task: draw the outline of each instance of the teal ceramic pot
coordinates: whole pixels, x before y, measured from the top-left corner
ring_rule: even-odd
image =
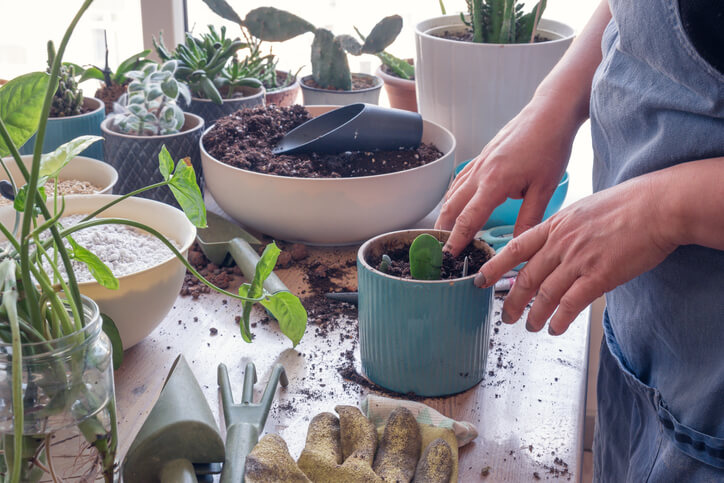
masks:
[[[512,199],[508,198],[505,202],[497,207],[493,212],[489,218],[483,229],[505,225],[515,225],[518,213],[522,205],[522,199]],[[559,184],[553,194],[546,208],[543,218],[544,220],[550,217],[560,209],[565,199],[568,190],[569,180],[569,174],[565,172]],[[470,161],[468,160],[456,167],[455,173],[456,177]]]
[[[213,125],[218,118],[226,116],[235,112],[240,109],[251,108],[265,105],[265,88],[240,87],[244,96],[238,98],[226,99],[219,105],[207,99],[202,99],[193,97],[191,102],[188,106],[180,97],[181,102],[179,104],[183,110],[197,115],[203,118],[207,127]]]
[[[427,281],[404,279],[385,274],[372,267],[367,261],[368,257],[382,254],[409,244],[421,233],[430,233],[442,241],[447,239],[449,232],[433,230],[407,230],[380,235],[367,241],[360,247],[357,258],[359,301],[358,309],[361,361],[364,374],[374,383],[393,391],[431,397],[449,395],[464,391],[478,384],[484,376],[489,340],[489,329],[493,304],[493,288],[479,289],[473,283],[475,273],[463,278],[449,280]],[[475,245],[492,256],[494,251],[486,243],[476,240]]]
[[[111,129],[111,117],[104,121],[101,126],[104,138],[105,160],[118,171],[118,181],[114,189],[115,194],[127,194],[143,187],[163,181],[163,177],[159,169],[158,155],[164,144],[175,162],[188,156],[195,171],[197,182],[203,193],[203,181],[199,142],[204,129],[204,121],[201,117],[187,112],[181,132],[169,135],[143,136],[121,134]],[[170,189],[166,187],[144,191],[139,196],[163,202],[178,207],[177,203]]]
[[[81,135],[91,135],[102,136],[100,125],[105,117],[105,105],[98,99],[91,97],[84,97],[84,107],[92,110],[82,115],[57,118],[49,118],[47,124],[43,145],[43,153],[51,152],[61,145]],[[104,160],[104,150],[101,142],[96,142],[84,151],[81,155],[100,160]],[[35,135],[20,148],[20,154],[32,154],[35,144]]]

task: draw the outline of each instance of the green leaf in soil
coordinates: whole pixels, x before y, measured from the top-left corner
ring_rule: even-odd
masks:
[[[27,198],[28,186],[24,185],[18,189],[18,191],[13,202],[14,208],[17,212],[24,212],[26,200]],[[44,203],[47,199],[44,184],[47,178],[43,178],[39,180],[38,194]]]
[[[442,259],[443,257],[441,244],[436,238],[429,234],[421,234],[414,240],[409,249],[410,267],[410,271],[413,278],[420,280],[439,280],[441,275]]]
[[[294,348],[299,343],[303,336],[307,325],[307,313],[300,300],[294,295],[288,292],[278,292],[259,302],[278,320],[281,331],[292,341]]]
[[[44,154],[41,156],[39,176],[57,177],[62,168],[70,162],[74,158],[82,153],[86,149],[96,142],[104,139],[100,136],[95,136],[87,135],[80,136],[60,146],[51,153]]]
[[[190,221],[198,228],[204,228],[207,226],[205,205],[198,185],[196,181],[195,172],[187,158],[178,161],[176,168],[170,180],[169,186],[176,200],[183,210]]]
[[[70,257],[86,265],[89,271],[96,281],[102,286],[111,290],[117,290],[119,287],[119,282],[108,266],[103,263],[98,257],[89,250],[81,246],[70,236],[67,237],[72,249]]]
[[[20,76],[10,81],[0,88],[0,119],[4,124],[15,146],[19,148],[28,141],[36,131],[39,123],[43,103],[49,80],[49,74],[37,72]],[[0,157],[8,156],[11,152],[8,146],[0,139]]]
[[[251,309],[250,306],[253,305],[253,302],[242,302],[244,314],[240,323],[240,328],[242,337],[245,342],[250,343],[252,342],[252,336],[251,338],[249,315]],[[247,283],[243,283],[239,288],[238,292],[240,296],[245,297],[250,297],[249,292],[250,292],[251,284]]]
[[[163,145],[160,152],[158,156],[159,160],[159,169],[165,181],[169,180],[174,167],[174,162],[172,158],[165,145]]]
[[[114,370],[118,370],[122,364],[123,358],[123,350],[121,337],[116,325],[112,319],[105,314],[101,313],[102,323],[102,329],[111,342],[112,350],[113,366]]]

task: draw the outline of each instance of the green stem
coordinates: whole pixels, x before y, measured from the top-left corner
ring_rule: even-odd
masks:
[[[117,198],[113,201],[101,207],[87,216],[80,221],[83,222],[90,220],[99,214],[118,203],[132,196],[139,194],[148,190],[168,185],[171,181],[164,181],[158,183],[141,188],[126,194]]]
[[[484,42],[483,33],[483,22],[482,20],[483,16],[482,11],[483,9],[482,0],[472,0],[472,19],[471,19],[473,27],[473,42],[480,43]]]

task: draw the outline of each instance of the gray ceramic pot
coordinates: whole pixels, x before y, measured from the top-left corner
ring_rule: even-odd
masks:
[[[105,119],[105,105],[98,99],[91,97],[85,97],[83,102],[85,108],[90,109],[88,113],[73,116],[58,118],[49,118],[43,144],[43,153],[51,152],[61,145],[81,135],[92,135],[101,136],[100,124]],[[84,151],[82,155],[96,159],[103,160],[103,148],[100,142],[96,142]],[[20,148],[20,154],[32,154],[35,146],[35,135]]]
[[[185,122],[181,132],[172,135],[144,136],[129,135],[118,133],[110,129],[110,119],[105,120],[101,125],[104,138],[105,161],[112,165],[118,172],[118,182],[113,190],[117,194],[126,194],[154,183],[164,181],[159,169],[158,155],[164,144],[175,162],[184,157],[189,157],[196,174],[196,180],[203,192],[203,179],[201,167],[199,141],[205,126],[204,120],[195,114],[185,113]],[[178,206],[169,188],[159,188],[142,193],[140,196]]]
[[[256,107],[265,105],[265,88],[241,87],[244,97],[229,99],[224,99],[221,105],[215,103],[209,100],[193,97],[190,105],[185,105],[185,102],[179,103],[183,110],[197,115],[203,118],[207,126],[213,125],[218,118],[231,114],[240,109]]]
[[[301,86],[304,105],[337,105],[339,106],[358,103],[379,104],[379,96],[384,82],[378,77],[367,74],[354,73],[353,76],[373,78],[375,83],[372,87],[364,89],[347,91],[341,91],[324,89],[308,86],[305,82],[311,79],[312,76],[306,76],[301,79]]]

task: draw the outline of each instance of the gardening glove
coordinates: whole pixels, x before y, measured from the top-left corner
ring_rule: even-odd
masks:
[[[413,414],[407,409],[401,406],[392,410],[385,426],[373,466],[375,473],[385,481],[402,482],[410,482],[414,476],[416,467],[421,453],[422,439],[420,428]]]
[[[299,468],[291,456],[284,440],[276,434],[266,434],[246,457],[245,472],[245,482],[250,483],[266,483],[272,481],[281,481],[295,483],[310,483],[310,481]]]
[[[457,447],[462,447],[478,437],[478,432],[474,424],[466,421],[457,421],[447,417],[430,407],[420,402],[393,399],[369,394],[361,403],[362,412],[378,429],[384,426],[392,410],[402,405],[413,413],[418,423],[435,427],[450,428],[454,433],[457,439]]]
[[[450,446],[443,438],[437,438],[430,443],[423,452],[417,465],[414,478],[412,483],[449,483],[457,480],[452,480],[454,470],[456,465],[453,459],[453,454]]]
[[[383,481],[375,474],[371,466],[375,453],[377,439],[374,427],[357,408],[349,406],[338,406],[334,409],[341,415],[339,419],[334,415],[327,412],[319,414],[312,419],[309,426],[305,446],[297,462],[299,467],[313,483],[353,482],[372,482],[377,483]]]

